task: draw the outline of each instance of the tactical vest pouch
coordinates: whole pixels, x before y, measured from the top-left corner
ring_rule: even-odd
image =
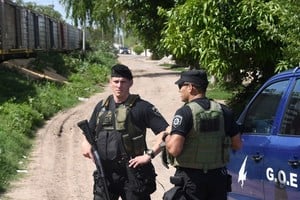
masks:
[[[128,153],[129,156],[133,156],[131,152],[134,152],[132,141],[129,134],[124,134],[122,135],[124,148],[125,148],[127,153]]]
[[[113,119],[112,115],[112,111],[107,111],[109,110],[102,112],[101,113],[98,118],[99,122],[101,120],[102,122],[100,127],[103,129],[108,130],[112,130],[114,129],[113,124],[112,117]]]
[[[124,106],[120,106],[119,108],[115,110],[116,122],[115,126],[116,130],[121,131],[126,129],[125,125],[127,114],[127,108]]]
[[[109,131],[111,132],[105,131],[100,131],[96,140],[97,146],[101,159],[106,160],[113,160],[117,159],[120,154],[121,156],[121,150],[122,140],[121,135],[119,132],[115,131]]]
[[[198,130],[202,132],[203,133],[212,132],[216,132],[220,130],[220,111],[212,110],[204,110],[200,112],[199,112],[194,116],[196,117],[195,120],[196,130]]]
[[[200,124],[200,128],[199,128],[201,132],[209,132],[218,131],[220,128],[220,118],[215,116],[209,116],[205,113],[201,113],[200,123],[198,124]],[[212,118],[209,118],[210,117]]]
[[[131,139],[130,135],[128,134],[124,134],[122,135],[123,141],[123,143],[126,150],[126,152],[129,156],[134,157],[138,155],[143,155],[145,147],[144,142],[145,144],[145,139],[144,135],[140,135]]]
[[[139,135],[139,136],[132,138],[134,149],[135,156],[136,155],[143,155],[145,147],[145,139],[144,135]]]

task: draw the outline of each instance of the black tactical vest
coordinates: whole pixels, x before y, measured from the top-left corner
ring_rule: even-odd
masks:
[[[140,98],[139,95],[130,95],[124,103],[120,105],[116,108],[113,100],[113,96],[111,94],[106,100],[103,104],[97,118],[96,133],[96,140],[98,149],[100,156],[103,160],[118,160],[126,158],[134,157],[138,155],[143,155],[146,148],[146,143],[145,139],[146,129],[142,130],[138,127],[132,123],[132,116],[130,111],[135,102]]]

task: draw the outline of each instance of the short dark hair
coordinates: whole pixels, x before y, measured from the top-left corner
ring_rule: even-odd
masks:
[[[133,78],[131,71],[128,67],[122,64],[118,64],[114,65],[111,69],[111,77],[121,77],[129,79],[127,80],[132,80]]]

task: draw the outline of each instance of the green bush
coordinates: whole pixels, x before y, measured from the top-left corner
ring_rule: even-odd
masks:
[[[133,51],[138,55],[140,55],[144,50],[144,48],[140,45],[136,45],[133,47]]]
[[[34,130],[36,125],[41,123],[43,119],[43,116],[35,110],[34,110],[28,105],[23,103],[21,104],[16,104],[12,101],[8,101],[0,106],[0,117],[1,121],[0,128],[0,192],[5,190],[3,189],[8,186],[9,182],[14,176],[16,174],[16,170],[21,168],[19,162],[29,151],[31,147],[31,140],[34,136]]]
[[[22,76],[15,71],[4,67],[0,67],[0,82],[3,87],[0,87],[0,154],[0,193],[4,193],[8,186],[10,181],[16,177],[18,169],[24,169],[22,162],[26,156],[30,151],[35,134],[36,129],[42,125],[44,121],[52,116],[60,110],[73,106],[79,102],[78,97],[87,97],[100,90],[99,83],[106,83],[111,66],[116,63],[116,56],[109,50],[105,53],[106,44],[101,44],[99,49],[94,48],[94,52],[88,52],[87,59],[82,59],[81,55],[74,53],[67,55],[60,54],[58,55],[45,56],[45,54],[39,54],[36,62],[38,66],[33,66],[33,69],[37,69],[42,70],[47,67],[56,65],[55,70],[67,76],[68,84],[56,83],[44,80],[30,80],[27,76]]]

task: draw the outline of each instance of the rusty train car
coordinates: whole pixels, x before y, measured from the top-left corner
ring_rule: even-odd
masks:
[[[82,37],[82,32],[80,29],[65,22],[54,19],[48,16],[20,6],[9,0],[0,0],[0,61],[12,58],[21,57],[29,57],[39,51],[71,51],[76,49],[80,49]]]

